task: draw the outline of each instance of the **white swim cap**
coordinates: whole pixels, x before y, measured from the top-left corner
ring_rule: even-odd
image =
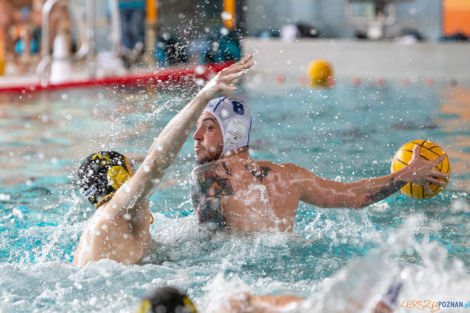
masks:
[[[249,145],[249,136],[252,120],[248,107],[240,101],[232,98],[220,97],[211,100],[206,106],[205,110],[215,116],[221,128],[224,141],[224,143],[222,155],[229,151]]]

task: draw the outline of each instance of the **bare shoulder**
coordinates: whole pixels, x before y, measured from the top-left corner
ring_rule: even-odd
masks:
[[[112,209],[113,201],[111,200],[108,202],[101,206],[94,214],[90,220],[89,224],[87,226],[87,231],[95,235],[99,235],[102,233],[101,230],[108,230],[109,226],[115,224],[116,220],[118,216]]]
[[[282,175],[292,176],[304,175],[304,173],[309,171],[297,165],[289,163],[284,163],[278,164],[273,162],[267,161],[258,161],[259,166],[263,169],[264,168],[273,172],[274,173]]]
[[[232,170],[230,164],[222,160],[212,162],[198,166],[192,171],[191,184],[192,186],[196,186],[197,191],[201,192],[204,194],[215,196],[229,195],[233,193],[233,189],[230,182],[230,179],[232,175]]]
[[[232,170],[230,165],[226,162],[222,160],[212,162],[198,166],[191,172],[192,180],[195,182],[201,183],[208,180],[212,181],[217,180],[228,178],[232,175]]]
[[[205,173],[216,173],[222,175],[231,175],[231,170],[230,166],[227,161],[221,160],[217,160],[219,161],[216,161],[204,164],[198,166],[193,170],[192,174],[198,176],[202,175]]]

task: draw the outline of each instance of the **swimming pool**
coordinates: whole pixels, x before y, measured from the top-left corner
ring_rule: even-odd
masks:
[[[388,173],[392,156],[399,147],[410,140],[425,138],[440,144],[449,155],[452,169],[452,178],[447,190],[427,201],[412,200],[397,194],[364,210],[324,209],[300,204],[293,234],[265,233],[237,236],[220,233],[214,235],[198,232],[195,214],[191,211],[187,176],[195,165],[192,153],[192,140],[188,140],[152,198],[151,210],[156,220],[150,229],[155,242],[151,254],[142,265],[125,266],[106,260],[90,264],[81,270],[71,266],[72,254],[92,209],[79,195],[74,176],[80,159],[97,150],[113,149],[130,154],[144,154],[163,126],[191,97],[190,92],[171,91],[159,92],[110,89],[83,89],[46,93],[0,96],[0,125],[2,130],[0,152],[0,312],[132,312],[146,290],[157,285],[172,285],[188,291],[201,312],[214,312],[221,299],[239,290],[252,290],[255,294],[288,293],[310,298],[313,312],[358,312],[367,310],[394,277],[397,267],[402,266],[405,286],[399,300],[468,301],[470,260],[470,209],[468,201],[470,189],[470,90],[463,87],[388,84],[384,86],[363,85],[356,87],[341,82],[331,90],[314,90],[276,86],[244,90],[238,95],[249,104],[253,115],[251,150],[253,158],[296,163],[325,178],[349,181]]]

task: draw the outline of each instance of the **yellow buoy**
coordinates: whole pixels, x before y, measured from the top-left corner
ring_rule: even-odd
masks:
[[[331,64],[325,60],[319,59],[320,60],[315,60],[311,62],[308,66],[308,75],[311,87],[323,87],[330,86],[333,81],[333,70]]]
[[[446,155],[445,159],[433,168],[436,170],[443,173],[450,173],[450,165],[448,157],[441,147],[431,141],[423,140],[414,140],[402,146],[396,153],[392,161],[391,168],[392,173],[401,169],[406,166],[407,166],[413,155],[413,150],[415,145],[420,145],[419,153],[422,158],[430,161],[436,159],[442,155]],[[410,182],[401,188],[401,192],[409,197],[417,199],[425,199],[433,197],[443,190],[444,190],[446,186],[438,186],[434,184],[430,184],[430,187],[433,193],[429,194],[425,191],[424,187],[418,184]],[[443,178],[437,178],[440,180],[447,183],[449,181]]]

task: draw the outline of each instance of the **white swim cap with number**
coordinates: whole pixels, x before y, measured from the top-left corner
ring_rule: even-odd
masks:
[[[248,107],[241,101],[225,97],[219,97],[211,100],[206,106],[205,110],[213,115],[217,120],[221,128],[224,141],[224,145],[222,155],[229,151],[249,145],[249,137],[252,121],[251,115]]]

